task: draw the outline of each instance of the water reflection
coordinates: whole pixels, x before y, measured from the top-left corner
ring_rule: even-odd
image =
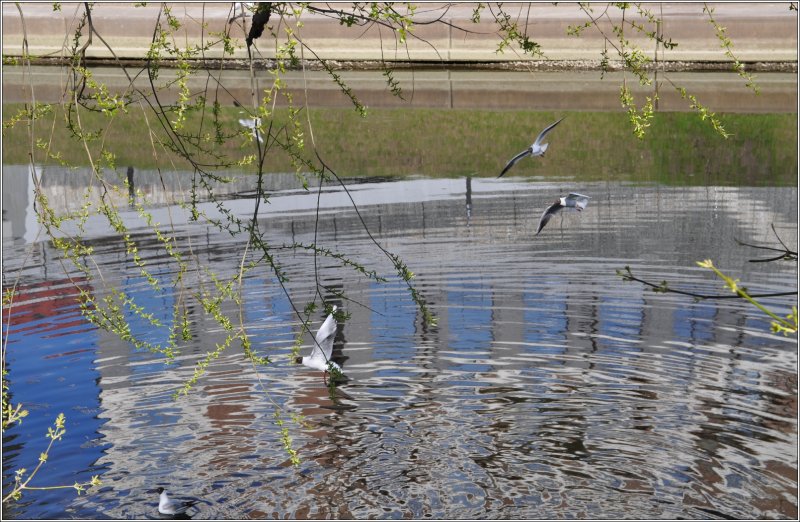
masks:
[[[11,311],[8,360],[14,398],[31,408],[31,417],[4,436],[4,487],[15,469],[36,461],[46,426],[60,410],[68,414],[68,433],[50,462],[48,479],[58,484],[99,473],[106,487],[80,499],[69,492],[31,493],[14,514],[19,517],[146,517],[155,514],[155,503],[144,491],[158,484],[210,501],[195,518],[266,517],[416,518],[559,517],[639,518],[740,517],[791,518],[796,515],[796,342],[768,333],[768,322],[756,310],[735,301],[693,302],[621,281],[613,271],[627,264],[648,279],[684,280],[716,293],[720,286],[693,262],[710,256],[760,292],[795,286],[796,268],[791,264],[754,265],[732,239],[767,243],[772,222],[785,239],[795,237],[797,191],[793,188],[749,188],[634,186],[621,183],[585,183],[580,191],[593,195],[592,205],[579,216],[565,215],[563,231],[554,228],[532,237],[543,203],[572,188],[572,182],[476,179],[381,181],[351,187],[369,229],[384,245],[404,258],[418,275],[415,281],[440,319],[438,328],[426,327],[402,283],[377,284],[325,260],[320,263],[320,280],[367,306],[333,299],[353,315],[340,328],[335,348],[351,379],[333,399],[317,374],[288,361],[297,326],[288,303],[266,266],[250,271],[244,285],[244,315],[254,349],[273,360],[271,367],[256,370],[235,347],[223,352],[188,397],[173,401],[170,394],[194,373],[194,364],[228,334],[191,298],[187,309],[195,334],[170,365],[84,323],[50,244],[25,241],[37,235],[23,214],[4,215],[4,284],[16,277],[24,252],[32,252],[21,275],[19,303]],[[140,249],[166,290],[155,292],[125,260],[124,248],[99,220],[88,223],[85,237],[93,244],[106,280],[118,284],[168,325],[176,295],[169,284],[175,274],[155,242],[142,242]],[[323,216],[316,240],[391,275],[392,267],[377,255],[341,190],[331,185],[322,195]],[[277,176],[273,195],[260,218],[274,245],[313,241],[316,198]],[[228,276],[238,268],[240,240],[188,222],[174,206],[171,216],[202,264]],[[310,255],[288,250],[279,255],[300,303],[314,294]],[[294,470],[280,442],[274,404],[286,408],[282,417],[304,462]],[[242,216],[252,211],[252,200],[234,197],[226,203]],[[133,328],[152,341],[163,340],[163,332],[134,321]],[[303,414],[306,426],[292,424],[289,412]],[[791,300],[773,299],[770,303],[784,310]],[[3,178],[15,184],[14,169],[6,168]],[[95,294],[94,282],[84,281],[81,288]],[[152,213],[165,217],[166,207],[156,206]],[[133,226],[138,217],[122,212]],[[307,336],[302,352],[312,349]]]

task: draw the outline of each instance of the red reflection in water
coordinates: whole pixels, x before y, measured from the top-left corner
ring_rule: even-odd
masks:
[[[66,357],[83,353],[88,352],[92,352],[95,350],[92,348],[88,348],[86,349],[74,350],[60,353],[56,354],[47,355],[42,358],[45,359],[53,359],[62,357]],[[69,333],[74,333],[73,331]]]
[[[37,282],[29,285],[19,285],[16,289],[16,296],[11,306],[10,313],[5,306],[3,315],[9,332],[23,333],[34,331],[42,333],[47,332],[55,332],[44,337],[58,337],[64,335],[80,333],[72,328],[80,326],[86,326],[86,332],[92,329],[81,315],[78,309],[78,297],[82,290],[89,292],[93,289],[85,277],[70,279],[63,279]],[[61,315],[61,321],[47,321],[46,319]],[[4,293],[8,287],[3,287]],[[75,317],[70,320],[66,317]],[[71,311],[65,314],[65,310]]]

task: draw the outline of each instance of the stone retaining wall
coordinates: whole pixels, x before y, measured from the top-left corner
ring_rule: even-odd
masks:
[[[412,36],[402,45],[387,27],[348,27],[333,19],[317,14],[304,14],[302,28],[292,22],[288,24],[320,58],[338,60],[373,60],[458,63],[519,61],[532,59],[513,48],[497,53],[499,29],[488,9],[484,9],[479,23],[471,20],[476,3],[466,3],[444,8],[445,4],[425,4],[418,6]],[[789,3],[711,3],[715,18],[734,43],[733,51],[739,60],[746,62],[797,62],[797,12],[789,10]],[[600,60],[605,41],[596,28],[588,28],[581,37],[567,36],[568,27],[584,24],[589,18],[576,4],[526,3],[507,4],[503,7],[541,47],[545,55],[534,60],[565,61]],[[644,4],[664,21],[660,29],[665,38],[679,44],[676,48],[659,53],[659,59],[686,62],[729,61],[701,3]],[[94,28],[120,59],[143,59],[152,39],[161,4],[149,3],[141,8],[132,4],[101,3],[96,4],[92,12]],[[54,12],[51,3],[20,3],[31,55],[56,57],[64,55],[83,10],[82,4],[62,2],[60,11]],[[243,29],[239,21],[229,23],[232,3],[171,3],[172,14],[183,24],[176,34],[175,43],[183,48],[213,38],[212,33],[229,29],[237,44],[236,58],[246,58]],[[23,19],[14,3],[3,3],[3,56],[19,56],[22,52]],[[621,22],[620,9],[592,3],[592,15],[600,19],[599,26],[609,38],[615,39],[610,21]],[[656,45],[627,25],[626,38],[652,56]],[[275,53],[275,40],[266,33],[257,42],[257,57],[272,58]],[[87,49],[87,57],[109,58],[113,55],[97,37]],[[269,22],[280,34],[285,34],[286,21],[274,16]],[[632,7],[626,11],[626,21],[645,22]],[[220,57],[220,51],[210,51],[205,57]],[[315,58],[310,52],[304,51],[305,59]],[[351,4],[330,4],[344,9]],[[433,22],[439,16],[445,23]]]

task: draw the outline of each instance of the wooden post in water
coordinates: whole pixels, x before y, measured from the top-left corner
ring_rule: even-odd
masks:
[[[134,172],[134,168],[130,165],[127,169],[127,179],[129,198],[132,202],[134,200],[135,196],[134,181],[133,176]]]
[[[470,226],[471,213],[472,201],[472,195],[471,180],[472,174],[466,176],[466,208],[467,226]]]

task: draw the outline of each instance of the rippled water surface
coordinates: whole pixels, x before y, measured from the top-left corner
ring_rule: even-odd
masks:
[[[349,378],[332,399],[319,374],[288,360],[300,323],[265,262],[248,272],[242,290],[244,323],[257,354],[270,356],[272,364],[256,371],[236,345],[223,352],[187,397],[172,398],[207,352],[223,341],[226,332],[189,296],[193,336],[171,364],[89,325],[80,313],[56,250],[36,238],[36,222],[20,200],[15,214],[4,215],[4,287],[20,276],[20,293],[10,315],[8,362],[14,402],[23,402],[31,416],[4,434],[4,492],[19,467],[32,468],[46,444],[45,432],[59,411],[67,415],[67,433],[52,451],[39,485],[70,484],[99,474],[103,487],[79,498],[71,491],[30,492],[4,511],[11,518],[155,518],[157,498],[146,490],[158,486],[203,500],[195,518],[793,518],[797,516],[797,341],[770,333],[769,320],[751,305],[732,299],[696,302],[678,294],[656,294],[639,283],[622,281],[615,271],[628,265],[638,277],[704,293],[725,293],[720,281],[694,263],[707,258],[760,294],[796,290],[796,263],[749,263],[765,253],[735,243],[775,244],[770,223],[796,251],[797,188],[672,187],[598,182],[460,179],[367,182],[349,185],[368,229],[382,246],[400,255],[417,277],[413,280],[438,318],[438,327],[427,326],[389,262],[372,242],[341,188],[331,184],[323,189],[317,243],[374,268],[388,283],[373,282],[328,257],[318,257],[320,283],[332,289],[325,297],[352,315],[339,327],[334,354]],[[86,232],[107,282],[120,285],[167,324],[178,293],[171,283],[175,271],[154,241],[139,245],[166,290],[155,293],[130,262],[120,241],[96,230],[91,219]],[[316,191],[281,188],[262,209],[260,223],[273,245],[314,242]],[[184,221],[180,208],[156,205],[151,210],[161,224],[172,219],[201,264],[228,278],[239,269],[244,239]],[[314,296],[314,257],[306,251],[279,250],[278,259],[289,278],[287,286],[300,308]],[[593,196],[586,211],[554,218],[539,236],[533,236],[541,212],[555,197],[573,190]],[[291,467],[275,418],[276,404],[284,408],[282,419],[302,462]],[[796,297],[766,298],[765,303],[784,316]],[[154,342],[164,341],[163,334],[134,319],[133,327]],[[245,197],[227,202],[242,217],[252,211],[253,200]],[[102,292],[101,281],[77,281],[87,292]],[[19,194],[25,194],[27,173],[21,168]],[[344,290],[353,301],[338,299],[331,291]],[[306,425],[294,424],[289,415],[302,414]],[[313,317],[315,330],[325,317],[319,311]],[[306,334],[301,352],[310,351],[311,339]],[[135,210],[124,213],[135,224]]]

